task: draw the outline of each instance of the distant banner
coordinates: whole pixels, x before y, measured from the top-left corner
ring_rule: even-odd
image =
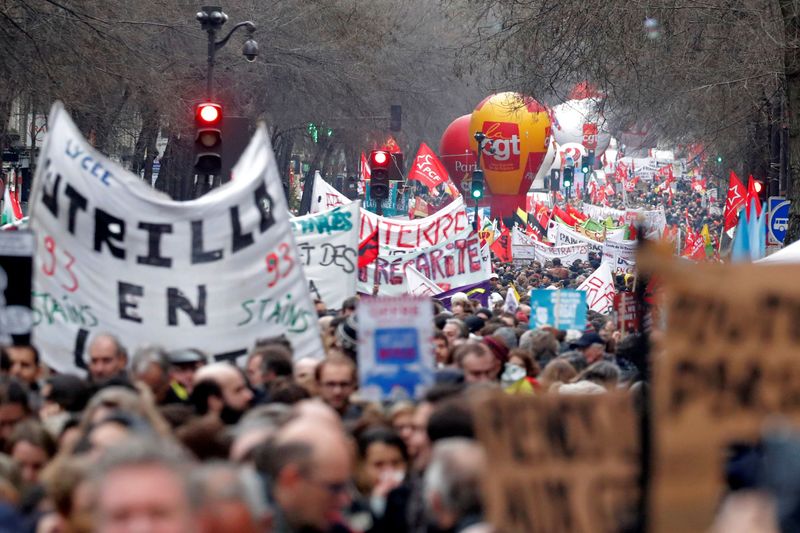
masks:
[[[323,300],[328,308],[339,309],[345,299],[356,294],[356,286],[358,262],[358,244],[360,201],[355,201],[330,210],[291,219],[294,234],[297,244],[299,258],[309,285],[309,291],[312,297]]]
[[[603,206],[599,206],[587,203],[582,204],[581,211],[593,219],[602,221],[610,217],[616,222],[618,222],[625,217],[625,211]]]
[[[602,253],[603,249],[603,243],[591,239],[586,236],[575,231],[562,224],[555,222],[551,222],[551,227],[548,233],[548,239],[558,247],[568,245],[584,245],[588,246],[588,251],[597,253],[598,255]]]
[[[310,211],[312,214],[331,209],[341,205],[346,205],[352,201],[323,179],[319,171],[316,171],[313,184],[312,197]]]
[[[266,128],[260,127],[234,169],[236,179],[198,199],[187,202],[173,202],[94,149],[85,141],[59,102],[52,108],[31,197],[31,222],[37,238],[33,292],[34,326],[33,337],[47,364],[62,373],[86,368],[84,353],[94,334],[110,331],[130,350],[148,342],[170,349],[197,347],[220,359],[235,359],[251,350],[260,338],[285,334],[293,345],[295,357],[321,357],[323,353],[317,322],[292,233],[287,206]]]
[[[362,240],[378,227],[381,246],[403,250],[415,251],[437,245],[471,228],[470,223],[465,212],[463,198],[459,197],[455,200],[434,214],[424,218],[414,220],[402,219],[392,219],[380,216],[366,210],[361,209],[361,221],[360,236]]]
[[[512,248],[514,260],[524,260],[537,261],[543,264],[546,261],[551,261],[555,258],[559,258],[564,265],[570,265],[576,260],[586,261],[588,258],[589,244],[577,244],[562,246],[550,246],[534,240],[516,227],[512,230]]]
[[[614,274],[623,273],[632,273],[635,266],[637,242],[635,241],[616,242],[610,241],[606,241],[603,246],[603,253],[602,262],[608,263],[611,269]]]
[[[660,238],[667,224],[665,213],[663,207],[655,210],[631,209],[627,210],[625,216],[628,223],[636,221],[641,216],[643,219],[643,225],[645,237],[650,238]]]
[[[529,324],[531,328],[538,328],[546,326],[552,326],[561,330],[575,329],[581,331],[585,329],[587,322],[587,315],[586,292],[573,289],[550,290],[546,289],[533,289],[531,293],[530,303],[531,311]]]
[[[492,287],[488,279],[478,283],[465,286],[456,287],[444,292],[438,294],[435,297],[446,309],[451,310],[451,299],[454,294],[458,292],[463,292],[471,300],[478,300],[483,307],[489,307],[489,298],[492,291]]]
[[[424,276],[444,290],[460,286],[479,282],[488,279],[491,267],[487,256],[482,252],[477,234],[464,230],[452,237],[433,246],[424,246],[414,250],[391,249],[381,246],[378,258],[371,264],[359,270],[359,292],[372,295],[377,285],[379,295],[397,295],[404,294],[407,288],[405,268],[412,266]]]

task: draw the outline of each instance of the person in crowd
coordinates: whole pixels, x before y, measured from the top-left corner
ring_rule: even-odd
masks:
[[[463,371],[465,382],[469,384],[482,383],[490,383],[496,381],[501,365],[499,360],[487,346],[486,344],[473,341],[469,341],[457,347],[454,354],[456,365]]]
[[[359,405],[351,403],[351,396],[356,389],[358,381],[356,365],[351,358],[339,355],[334,355],[321,361],[316,369],[316,380],[320,398],[338,413],[344,421],[356,421],[361,415],[363,411]]]
[[[24,385],[16,379],[7,377],[0,380],[0,449],[5,449],[8,441],[16,426],[31,415],[28,391]]]
[[[487,462],[483,448],[471,439],[451,438],[438,441],[433,449],[430,465],[424,476],[424,493],[427,512],[435,526],[443,531],[452,531],[458,533],[488,533],[492,529],[483,519],[483,500],[481,492],[481,482],[487,471]]]
[[[293,363],[293,372],[292,376],[295,382],[306,389],[310,395],[314,396],[317,395],[316,373],[316,369],[320,361],[318,359],[310,357],[305,357],[298,360]]]
[[[577,349],[582,353],[586,361],[586,363],[590,365],[602,359],[605,354],[605,342],[600,335],[594,332],[589,332],[584,334],[570,345],[571,349]]]
[[[248,379],[251,386],[259,392],[259,403],[265,403],[269,401],[268,391],[271,383],[280,378],[291,378],[293,373],[292,358],[292,351],[281,344],[273,343],[259,347],[248,357],[247,366]]]
[[[108,450],[92,469],[89,479],[94,497],[94,526],[97,533],[113,533],[129,531],[147,531],[155,533],[183,533],[191,531],[201,531],[198,514],[200,501],[192,473],[194,465],[189,458],[173,444],[166,442],[150,442],[146,440],[133,440],[118,445]]]
[[[447,320],[442,330],[443,334],[447,337],[449,346],[453,347],[467,339],[469,334],[469,331],[466,325],[462,320],[456,318],[452,318]]]
[[[170,390],[164,403],[183,403],[188,401],[193,389],[195,381],[195,373],[202,367],[208,363],[208,358],[202,351],[192,348],[172,350],[168,355],[170,366]]]
[[[285,424],[270,441],[257,450],[255,458],[256,469],[265,474],[269,482],[269,496],[273,509],[273,531],[277,533],[326,532],[342,523],[344,511],[352,501],[350,489],[352,470],[352,461],[347,437],[340,426],[313,415],[303,415]]]
[[[198,415],[214,417],[226,424],[235,424],[248,408],[253,398],[253,393],[248,387],[242,371],[230,364],[219,362],[204,366],[197,371],[194,376],[194,386],[191,398]]]
[[[435,364],[437,368],[443,368],[452,364],[451,352],[450,350],[448,337],[443,333],[438,331],[434,333],[433,342],[433,348]]]
[[[34,420],[26,420],[17,425],[9,438],[6,450],[17,465],[21,473],[22,483],[30,487],[38,482],[40,473],[47,463],[56,453],[56,443],[44,427],[38,422]]]
[[[134,382],[140,382],[147,386],[152,393],[156,403],[163,404],[167,398],[170,390],[170,365],[168,353],[162,348],[158,346],[144,346],[137,349],[134,353],[131,363],[131,376]]]
[[[400,486],[406,477],[409,460],[408,453],[403,439],[391,429],[379,425],[365,430],[356,436],[357,458],[354,478],[361,499],[360,506],[368,510],[370,516],[362,520],[371,523],[369,529],[377,532],[385,529],[382,522],[386,513],[388,496],[391,491]]]
[[[510,393],[532,394],[541,390],[541,386],[536,377],[540,371],[538,364],[533,359],[528,351],[517,348],[509,352],[508,357],[508,361],[501,376],[501,383],[506,391]]]
[[[27,386],[29,391],[34,395],[39,392],[39,381],[43,376],[43,370],[38,350],[32,345],[27,345],[23,346],[10,346],[2,349],[7,355],[11,364],[8,375],[19,380]],[[34,403],[38,403],[35,398],[31,398]]]
[[[550,391],[553,386],[571,382],[577,376],[577,372],[570,362],[565,358],[560,357],[551,360],[545,367],[539,375],[538,380],[543,391]]]
[[[93,338],[88,347],[88,364],[90,381],[95,384],[101,384],[116,378],[127,382],[126,370],[128,361],[127,351],[116,337],[108,333],[100,333]]]

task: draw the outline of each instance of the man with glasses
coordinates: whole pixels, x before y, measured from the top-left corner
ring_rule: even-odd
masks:
[[[255,456],[256,468],[264,474],[269,482],[269,491],[274,504],[273,532],[280,533],[311,532],[328,532],[342,522],[342,512],[351,502],[351,451],[346,437],[340,426],[315,416],[305,415],[291,421],[278,431],[274,439],[257,450]]]
[[[362,413],[361,407],[350,403],[350,397],[356,389],[357,381],[357,368],[351,359],[342,355],[335,355],[327,358],[320,362],[316,369],[316,379],[320,398],[332,408],[341,416],[343,421],[354,421],[359,419]]]

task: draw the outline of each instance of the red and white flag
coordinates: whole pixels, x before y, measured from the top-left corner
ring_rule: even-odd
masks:
[[[740,209],[745,203],[747,192],[741,181],[735,173],[731,170],[730,175],[730,181],[724,211],[724,231],[728,231],[737,226]]]
[[[586,292],[586,302],[590,310],[603,314],[608,314],[613,308],[615,293],[615,288],[612,273],[610,268],[608,262],[603,262],[598,269],[593,272],[577,289]]]
[[[409,173],[408,178],[409,181],[416,180],[421,182],[426,185],[429,189],[433,189],[439,185],[448,181],[449,177],[447,171],[435,154],[425,143],[422,143],[415,158],[414,163]]]
[[[754,201],[756,208],[756,216],[760,218],[761,214],[762,208],[759,196],[759,192],[756,188],[756,180],[750,174],[746,196],[746,201],[745,205],[748,223],[750,219],[750,206]],[[762,188],[763,184],[761,184]]]
[[[363,151],[361,154],[361,181],[364,182],[371,180],[371,170],[368,163],[367,158]]]

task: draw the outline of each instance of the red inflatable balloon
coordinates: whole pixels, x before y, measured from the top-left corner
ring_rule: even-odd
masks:
[[[467,114],[456,119],[445,129],[440,141],[439,156],[455,185],[460,188],[464,176],[473,171],[476,165],[474,152],[470,147],[471,134],[470,127],[471,115]]]

